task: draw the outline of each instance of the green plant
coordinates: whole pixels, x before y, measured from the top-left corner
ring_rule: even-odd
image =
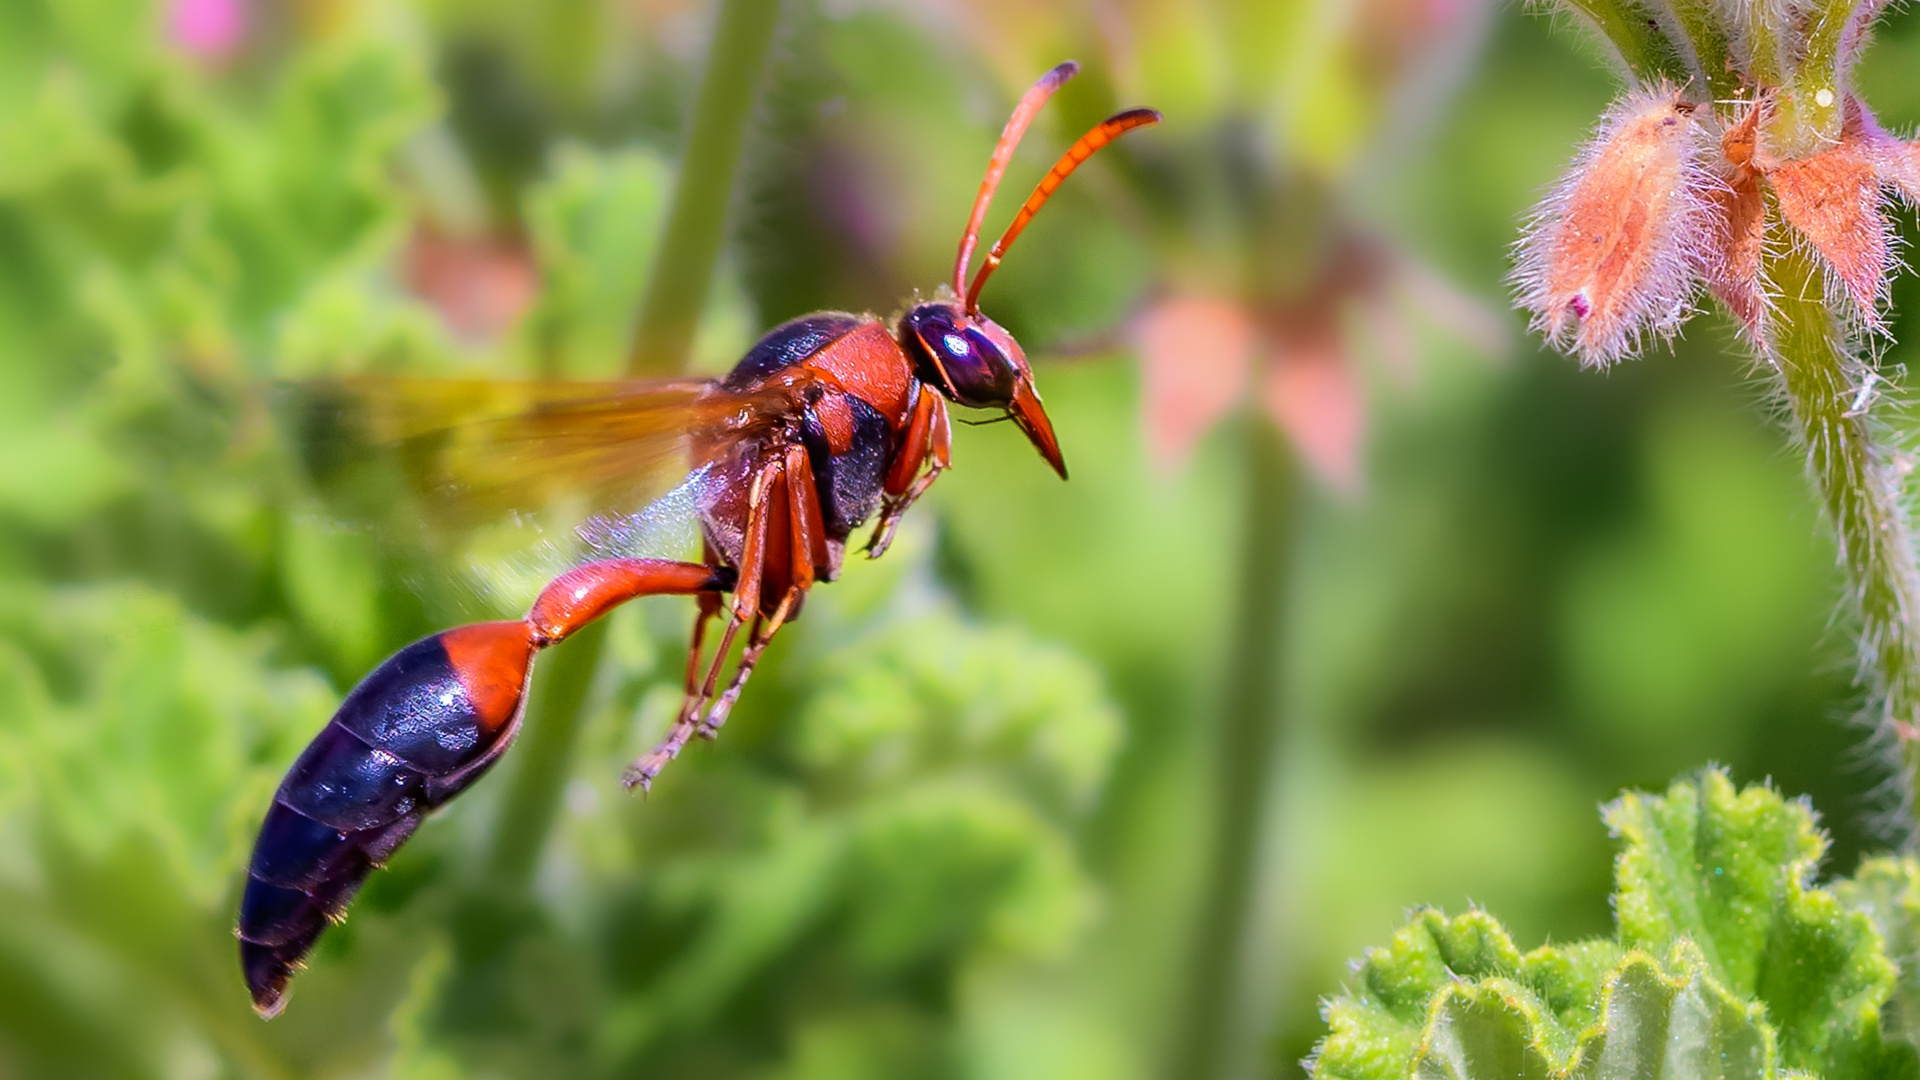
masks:
[[[516,325],[469,342],[402,277],[429,208],[446,200],[432,154],[479,161],[443,144],[448,103],[433,40],[363,11],[321,28],[295,26],[220,73],[143,31],[158,15],[148,4],[9,4],[0,14],[0,540],[0,1075],[17,1076],[627,1075],[637,1066],[702,1075],[946,1073],[1007,1039],[1003,995],[1074,948],[1099,904],[1075,834],[1103,788],[1120,729],[1100,673],[1073,651],[911,596],[931,557],[923,532],[808,607],[809,634],[769,661],[763,697],[728,730],[732,755],[697,755],[645,803],[612,794],[621,765],[661,719],[650,690],[677,681],[654,641],[684,636],[686,611],[623,614],[609,630],[598,675],[572,679],[567,730],[518,753],[469,808],[441,819],[366,895],[302,982],[298,1004],[270,1026],[246,1014],[230,932],[245,852],[279,775],[356,677],[397,643],[496,604],[494,581],[463,581],[464,551],[381,543],[332,519],[287,459],[262,393],[264,378],[359,370],[604,373],[619,362],[669,200],[663,147],[562,140],[508,203],[532,272],[546,286]],[[730,359],[745,319],[736,281],[722,280],[716,315],[674,310],[676,341],[699,329]],[[712,222],[688,242],[716,262],[725,231]]]
[[[1901,748],[1907,818],[1920,777],[1920,571],[1906,505],[1905,466],[1872,357],[1871,336],[1885,334],[1893,239],[1888,193],[1920,200],[1920,147],[1887,135],[1852,87],[1853,72],[1882,4],[1846,2],[1800,7],[1762,2],[1721,5],[1679,0],[1571,0],[1565,5],[1612,46],[1631,83],[1526,228],[1514,280],[1536,330],[1589,366],[1606,366],[1678,331],[1703,286],[1732,314],[1779,398],[1835,535],[1860,628],[1859,675],[1882,736]],[[1913,858],[1868,860],[1851,879],[1815,884],[1825,845],[1805,804],[1788,803],[1764,786],[1736,793],[1724,772],[1710,770],[1656,798],[1627,794],[1604,812],[1623,848],[1616,862],[1614,939],[1521,953],[1491,915],[1419,912],[1389,947],[1366,954],[1351,990],[1325,1007],[1331,1029],[1312,1066],[1321,1077],[1505,1077],[1912,1076],[1920,1073],[1914,1025]]]
[[[1431,908],[1417,912],[1386,947],[1369,951],[1356,967],[1351,988],[1324,1006],[1331,1030],[1311,1065],[1317,1077],[1364,1080],[1407,1077],[1465,1080],[1524,1077],[1663,1078],[1814,1076],[1833,1078],[1920,1076],[1920,1050],[1911,1021],[1916,1003],[1911,963],[1920,899],[1920,864],[1911,858],[1870,860],[1851,878],[1818,885],[1816,874],[1827,844],[1804,801],[1789,801],[1765,785],[1737,791],[1723,771],[1711,769],[1656,796],[1627,793],[1602,814],[1622,847],[1615,861],[1615,937],[1521,952],[1493,915],[1478,910],[1450,918]]]
[[[1891,193],[1920,201],[1920,146],[1888,135],[1854,89],[1854,70],[1885,5],[1875,0],[1842,0],[1799,7],[1759,0],[1723,5],[1683,0],[1570,0],[1564,7],[1598,31],[1616,53],[1631,82],[1552,194],[1538,208],[1519,249],[1518,298],[1549,341],[1592,366],[1605,366],[1679,330],[1703,285],[1736,319],[1779,400],[1836,535],[1860,629],[1859,673],[1882,737],[1900,747],[1906,771],[1905,812],[1920,813],[1913,791],[1920,772],[1920,570],[1903,488],[1907,467],[1888,417],[1887,378],[1872,362],[1872,336],[1885,334],[1894,231],[1886,204]]]

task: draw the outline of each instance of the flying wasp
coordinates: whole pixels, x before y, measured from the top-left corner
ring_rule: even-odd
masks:
[[[1070,61],[1049,71],[1021,98],[994,149],[959,245],[951,286],[910,307],[891,325],[873,316],[824,311],[795,319],[770,331],[721,379],[610,384],[554,383],[517,386],[507,395],[534,407],[455,433],[472,446],[514,447],[516,460],[589,482],[628,470],[648,446],[684,438],[692,459],[693,508],[704,559],[606,558],[577,565],[546,584],[524,619],[466,625],[431,635],[400,650],[365,677],[288,771],[260,827],[238,916],[241,967],[256,1010],[269,1018],[283,1008],[288,981],[330,922],[340,919],[357,888],[405,842],[426,816],[487,773],[511,744],[521,721],[533,658],[626,601],[647,595],[682,594],[698,598],[681,709],[666,739],[627,768],[623,783],[645,789],[695,734],[710,738],[721,728],[765,649],[782,627],[797,617],[809,588],[838,576],[850,535],[877,514],[867,554],[884,554],[903,515],[950,464],[949,404],[1003,412],[1064,480],[1067,469],[1020,344],[978,309],[981,290],[1015,240],[1064,179],[1115,137],[1162,119],[1151,109],[1125,110],[1099,123],[1071,146],[1040,182],[969,282],[966,275],[992,198],[1024,132],[1047,99],[1078,70]],[[349,389],[395,412],[446,413],[449,402],[491,396],[478,384],[398,379],[364,381]],[[724,661],[744,634],[740,658],[722,687]],[[417,439],[429,429],[401,422],[395,432]],[[716,618],[723,626],[709,655],[706,640]]]

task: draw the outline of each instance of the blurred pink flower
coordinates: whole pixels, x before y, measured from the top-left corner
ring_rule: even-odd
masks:
[[[1503,355],[1509,345],[1505,324],[1488,306],[1462,294],[1436,273],[1378,241],[1350,233],[1337,243],[1312,280],[1297,297],[1261,300],[1191,294],[1167,296],[1152,304],[1131,328],[1142,362],[1142,420],[1152,461],[1164,473],[1179,469],[1202,434],[1248,397],[1283,432],[1310,472],[1332,491],[1357,496],[1364,482],[1361,463],[1367,416],[1366,393],[1355,356],[1368,350],[1378,354],[1387,376],[1402,385],[1412,382],[1418,339],[1407,321],[1411,314],[1489,357]]]
[[[172,0],[168,10],[168,30],[172,40],[186,52],[205,60],[223,60],[238,48],[244,34],[247,20],[244,0]]]
[[[1280,356],[1268,367],[1259,392],[1259,403],[1290,440],[1310,471],[1336,492],[1349,497],[1358,495],[1362,487],[1361,450],[1366,418],[1363,389],[1337,341],[1325,343],[1326,347]]]
[[[1144,421],[1151,460],[1164,472],[1179,467],[1203,433],[1231,408],[1246,387],[1247,375],[1256,342],[1254,320],[1243,305],[1229,300],[1203,297],[1172,297],[1155,304],[1139,319],[1135,332],[1142,358]]]
[[[411,292],[430,303],[457,337],[472,341],[489,339],[511,326],[531,304],[539,288],[539,276],[526,245],[519,240],[447,235],[425,223],[417,228],[405,254],[404,273]]]

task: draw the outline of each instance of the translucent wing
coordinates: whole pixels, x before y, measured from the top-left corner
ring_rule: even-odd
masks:
[[[579,517],[632,512],[687,472],[687,436],[777,421],[784,405],[772,395],[730,392],[707,380],[579,382],[359,376],[283,385],[280,411],[308,474],[342,516],[367,523],[390,520],[397,505],[408,504],[434,529],[459,531],[513,514],[540,514],[564,503]]]

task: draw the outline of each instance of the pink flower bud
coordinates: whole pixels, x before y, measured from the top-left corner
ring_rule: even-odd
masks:
[[[245,30],[246,13],[242,0],[174,0],[168,11],[169,32],[174,41],[187,52],[204,60],[218,61],[226,58],[238,48]]]
[[[1515,279],[1521,304],[1533,313],[1532,325],[1557,347],[1573,351],[1586,365],[1604,365],[1632,353],[1648,330],[1669,338],[1685,316],[1712,237],[1710,195],[1720,184],[1707,170],[1710,139],[1694,117],[1694,107],[1670,89],[1633,90],[1603,117],[1596,134],[1555,189],[1536,210],[1519,247]]]
[[[1228,299],[1177,296],[1154,304],[1135,327],[1143,365],[1142,406],[1149,450],[1156,468],[1167,474],[1179,468],[1200,436],[1231,409],[1243,390],[1255,348],[1254,318],[1243,305]]]
[[[1882,328],[1880,309],[1891,265],[1892,228],[1885,212],[1874,144],[1860,123],[1849,122],[1838,144],[1816,155],[1778,165],[1768,174],[1783,216],[1817,252],[1867,327]]]
[[[1713,224],[1704,272],[1710,290],[1741,323],[1749,338],[1757,344],[1761,339],[1764,318],[1769,305],[1761,275],[1766,216],[1759,171],[1754,166],[1758,125],[1763,110],[1758,103],[1750,107],[1741,122],[1728,129],[1721,138],[1722,163],[1728,172],[1723,185],[1710,190],[1707,196]]]

